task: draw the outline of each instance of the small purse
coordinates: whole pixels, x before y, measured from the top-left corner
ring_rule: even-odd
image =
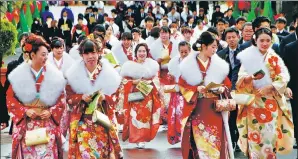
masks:
[[[144,95],[140,92],[132,92],[134,93],[129,93],[128,98],[128,102],[133,102],[140,101],[144,100]]]
[[[26,131],[25,138],[25,142],[26,146],[33,146],[43,144],[47,144],[49,141],[50,140],[47,132],[46,128],[37,128],[39,129],[35,129],[30,131]]]
[[[104,110],[102,106],[103,105],[100,105],[101,111],[100,111],[96,109],[94,111],[92,115],[92,120],[94,123],[98,123],[99,124],[108,130],[112,129],[113,127],[113,126],[109,118],[105,113],[104,115]]]
[[[176,89],[176,85],[165,85],[164,88],[164,93],[168,93],[177,92]]]
[[[219,100],[215,100],[215,111],[218,112],[227,111],[231,111],[236,110],[236,101],[231,97],[230,92],[228,88],[225,88],[224,95],[225,95],[225,99],[223,99],[222,94],[220,94],[220,98]]]

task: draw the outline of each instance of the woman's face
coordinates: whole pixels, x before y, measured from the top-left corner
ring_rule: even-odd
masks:
[[[170,38],[170,34],[167,32],[161,31],[160,33],[160,37],[162,42],[168,41]]]
[[[55,57],[62,57],[63,55],[64,48],[62,45],[61,47],[55,48],[52,49],[53,53]]]
[[[113,31],[112,26],[109,26],[106,31],[106,34],[109,36],[113,34]]]
[[[213,43],[207,46],[203,44],[202,47],[203,47],[203,51],[205,47],[206,50],[204,51],[202,52],[208,57],[210,57],[216,53],[218,46],[217,47],[217,43],[216,39]]]
[[[92,68],[96,67],[98,60],[99,56],[97,52],[93,51],[95,52],[91,52],[85,53],[81,55],[85,64],[87,68]]]
[[[266,53],[270,46],[271,46],[272,38],[268,35],[264,33],[260,35],[259,36],[256,41],[257,46],[262,53]]]
[[[48,52],[47,48],[44,46],[40,46],[37,52],[35,53],[31,53],[32,63],[34,63],[36,65],[41,67],[45,65],[47,60]]]
[[[180,56],[183,60],[186,56],[187,58],[187,56],[190,52],[190,50],[189,46],[185,45],[184,46],[180,46],[179,48]]]
[[[140,46],[137,51],[137,58],[138,60],[142,60],[142,61],[146,59],[147,57],[147,52],[144,46]]]

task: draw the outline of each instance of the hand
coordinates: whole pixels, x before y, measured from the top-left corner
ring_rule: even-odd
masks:
[[[162,59],[160,58],[156,60],[159,64],[162,62]]]
[[[5,123],[1,123],[1,127],[0,130],[2,130],[6,128],[7,126],[7,124]]]
[[[41,114],[39,115],[41,118],[42,119],[48,119],[51,115],[50,111],[48,110],[43,110]]]
[[[170,74],[168,74],[167,77],[169,81],[173,81],[174,80],[174,76]]]
[[[269,94],[273,94],[274,92],[274,87],[272,85],[268,85],[262,88],[258,89],[256,94],[258,95],[256,96],[263,96]]]
[[[197,89],[198,92],[201,93],[205,93],[206,91],[206,90],[205,86],[198,86]]]
[[[248,83],[252,82],[253,78],[255,77],[252,76],[246,76],[244,79],[245,84],[246,83]]]
[[[137,85],[141,80],[142,79],[136,79],[138,80],[133,80],[133,84]]]
[[[26,111],[26,115],[31,118],[34,119],[38,116],[35,110],[34,109],[30,109]]]
[[[288,98],[293,99],[293,96],[292,91],[288,86],[286,89],[285,96]]]
[[[82,96],[82,100],[88,103],[91,102],[92,99],[91,99],[90,95],[85,94]]]

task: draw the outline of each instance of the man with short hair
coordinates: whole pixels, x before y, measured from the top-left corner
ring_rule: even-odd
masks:
[[[146,41],[140,36],[142,35],[140,29],[138,28],[133,28],[131,31],[133,39],[132,41],[133,49],[134,51],[135,49],[135,48],[138,44],[142,43],[146,43]]]
[[[230,7],[227,11],[227,15],[224,19],[229,23],[229,27],[230,27],[236,24],[234,17],[232,16],[233,12],[233,9],[231,8]]]
[[[180,14],[176,11],[175,7],[172,7],[171,10],[172,11],[167,14],[169,19],[173,20],[171,21],[174,22],[180,21]]]
[[[246,22],[247,21],[245,17],[238,17],[236,20],[236,24],[235,27],[239,30],[239,34],[241,37],[241,31],[242,33],[243,26]]]
[[[112,18],[114,18],[114,22],[119,28],[120,34],[124,32],[123,25],[122,21],[123,21],[122,17],[120,16],[118,16],[118,11],[116,9],[112,9],[111,11],[112,15]]]
[[[220,11],[220,6],[216,5],[218,6],[215,6],[215,11],[212,15],[211,24],[212,26],[216,26],[217,21],[220,19],[224,18],[224,14],[221,12]]]
[[[148,17],[145,18],[145,29],[143,29],[142,34],[142,38],[145,39],[149,36],[150,32],[153,27],[154,23],[154,21],[153,17],[148,16]]]
[[[276,20],[277,34],[277,35],[284,36],[286,36],[290,34],[287,30],[284,29],[287,23],[287,22],[286,18],[282,17],[280,17]]]
[[[223,32],[224,34],[225,26],[225,20],[224,19],[220,19],[215,23],[216,25],[216,27],[219,33],[220,38],[222,38]]]
[[[242,36],[239,42],[239,44],[241,44],[245,43],[249,41],[251,41],[252,37],[254,33],[253,29],[252,28],[252,24],[251,22],[247,22],[243,25],[242,32]]]

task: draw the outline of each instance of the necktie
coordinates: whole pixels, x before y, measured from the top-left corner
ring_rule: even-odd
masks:
[[[235,66],[234,61],[234,50],[231,50],[230,53],[230,57],[229,55],[230,61],[230,63],[232,67],[233,70]]]

